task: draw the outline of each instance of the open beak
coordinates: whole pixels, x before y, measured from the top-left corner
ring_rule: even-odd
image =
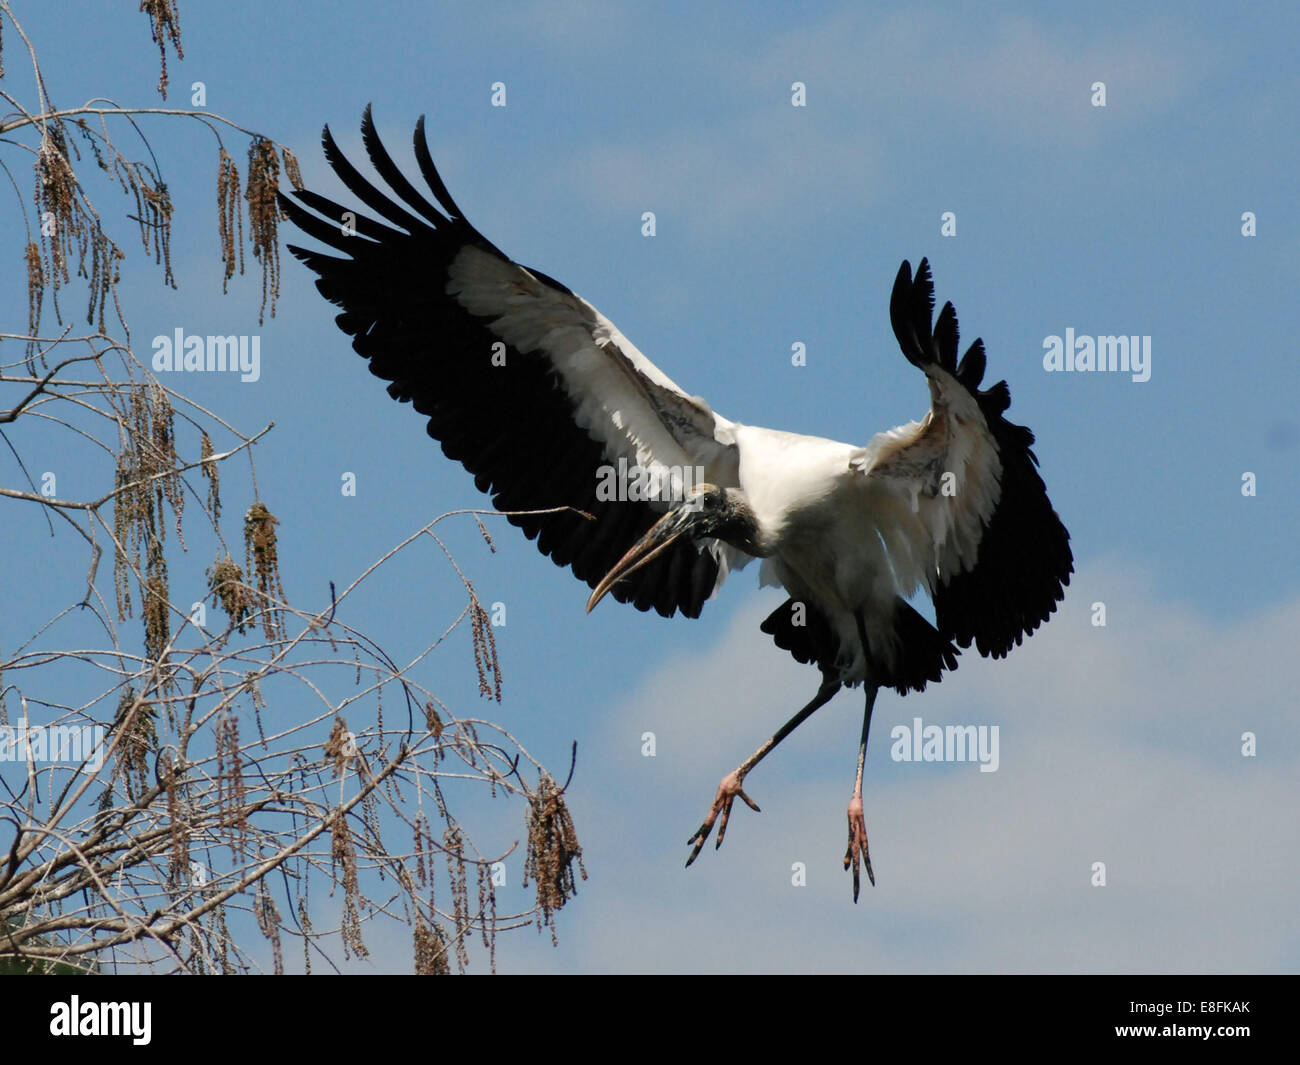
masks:
[[[614,584],[650,562],[674,543],[689,527],[689,522],[683,520],[683,514],[679,509],[662,516],[612,568],[601,581],[589,598],[586,609],[589,614]]]

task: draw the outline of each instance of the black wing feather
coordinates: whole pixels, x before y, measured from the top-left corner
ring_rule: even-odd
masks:
[[[931,336],[930,321],[934,300],[929,263],[923,258],[913,280],[908,261],[901,265],[891,299],[891,321],[901,349],[910,362],[923,369],[936,363],[954,375],[976,400],[995,441],[1002,466],[999,501],[982,534],[975,565],[936,587],[934,598],[938,631],[964,648],[974,643],[982,656],[1002,657],[1049,618],[1062,598],[1074,566],[1068,532],[1054,510],[1037,469],[1038,461],[1031,448],[1035,438],[1031,431],[1002,417],[1010,404],[1010,391],[1004,380],[980,392],[986,361],[982,341],[976,340],[958,365],[954,363],[957,346],[956,315],[947,303]]]
[[[663,513],[646,503],[597,500],[597,468],[612,460],[603,444],[575,425],[573,403],[546,358],[507,346],[505,366],[491,364],[493,345],[501,342],[488,319],[469,315],[446,291],[449,264],[470,243],[503,259],[507,258],[464,219],[432,162],[421,118],[416,128],[415,155],[421,173],[442,213],[402,175],[380,142],[368,107],[362,122],[363,143],[378,175],[410,211],[372,184],[347,160],[326,127],[322,140],[327,161],[350,192],[385,222],[357,215],[352,234],[341,226],[345,208],[321,195],[303,190],[279,199],[284,212],[300,230],[342,256],[290,246],[290,251],[318,275],[318,291],[342,311],[335,320],[375,375],[389,382],[388,393],[428,417],[427,430],[448,457],[461,462],[500,510],[536,510],[569,505],[593,515],[594,522],[570,511],[546,515],[515,515],[509,518],[545,553],[594,588],[609,569]],[[719,565],[711,553],[685,540],[611,589],[611,595],[640,609],[697,616],[716,583]],[[534,270],[529,272],[562,293],[570,291]]]

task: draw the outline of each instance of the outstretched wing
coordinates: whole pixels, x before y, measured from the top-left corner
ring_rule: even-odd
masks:
[[[594,521],[572,512],[511,516],[544,553],[592,587],[667,508],[673,490],[704,480],[720,485],[737,484],[737,459],[729,422],[673,383],[590,304],[554,279],[513,262],[464,219],[433,164],[420,118],[413,137],[416,162],[437,207],[400,172],[379,140],[368,106],[362,121],[363,142],[372,166],[388,189],[378,188],[351,166],[325,128],[324,156],[348,190],[381,220],[360,215],[314,192],[299,191],[279,201],[293,224],[340,255],[289,246],[292,253],[318,274],[318,291],[343,310],[335,320],[395,399],[412,403],[447,456],[462,463],[501,510],[524,511],[569,506],[591,514]],[[735,550],[713,540],[698,544],[685,538],[610,592],[640,609],[696,616],[724,577]]]
[[[1005,380],[980,391],[987,358],[978,338],[958,363],[958,322],[951,303],[945,303],[931,329],[934,295],[928,262],[923,258],[913,279],[909,262],[902,263],[891,296],[891,323],[904,355],[927,375],[932,407],[924,419],[878,435],[852,458],[852,468],[864,476],[879,520],[877,527],[904,596],[923,585],[934,599],[938,632],[965,648],[973,641],[983,656],[1003,657],[1055,611],[1073,570],[1068,532],[1051,505],[1032,450],[1033,432],[1004,418],[1011,397]]]

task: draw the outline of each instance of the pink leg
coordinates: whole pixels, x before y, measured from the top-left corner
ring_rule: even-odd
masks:
[[[848,845],[844,858],[844,867],[847,872],[852,866],[854,903],[858,901],[860,886],[860,865],[864,863],[870,883],[875,886],[875,879],[870,859],[862,795],[862,786],[869,728],[875,698],[878,688],[869,683],[866,688],[867,699],[857,765],[855,787],[847,808],[848,822]]]
[[[687,868],[695,861],[720,814],[721,818],[715,849],[722,844],[734,800],[738,796],[754,811],[759,812],[759,807],[743,790],[742,785],[746,775],[791,732],[809,716],[833,697],[840,687],[840,682],[827,676],[813,699],[737,769],[722,779],[706,819],[687,842],[693,849],[686,863]]]

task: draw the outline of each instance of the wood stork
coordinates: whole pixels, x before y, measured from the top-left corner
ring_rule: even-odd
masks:
[[[340,255],[290,247],[317,275],[321,294],[343,310],[335,320],[391,394],[428,418],[427,430],[504,512],[572,510],[511,516],[540,550],[592,587],[588,611],[606,594],[644,611],[697,617],[731,570],[759,557],[763,582],[779,582],[790,596],[760,627],[800,662],[817,665],[822,679],[814,698],[720,784],[704,822],[688,841],[692,864],[720,816],[715,847],[722,843],[735,797],[759,810],[742,787],[748,772],[843,686],[864,685],[865,704],[844,858],[858,900],[860,864],[874,884],[862,803],[862,782],[872,711],[880,687],[917,692],[957,666],[958,649],[974,644],[982,656],[1003,657],[1053,613],[1073,570],[1069,536],[1047,497],[1028,430],[1004,418],[1011,399],[1005,380],[980,391],[987,358],[978,339],[958,362],[958,319],[947,303],[932,326],[933,289],[928,262],[899,268],[890,303],[891,324],[906,358],[927,376],[931,406],[926,416],[857,445],[752,426],[727,419],[677,386],[592,305],[553,278],[512,261],[466,220],[434,167],[420,118],[414,136],[414,158],[436,206],[402,174],[380,142],[368,106],[361,123],[364,148],[386,191],[373,185],[346,159],[325,127],[323,153],[342,182],[378,219],[356,213],[312,191],[298,191],[280,203],[293,224]],[[613,494],[599,490],[619,461],[642,473],[642,493]],[[906,602],[920,588],[934,600],[933,625]]]

